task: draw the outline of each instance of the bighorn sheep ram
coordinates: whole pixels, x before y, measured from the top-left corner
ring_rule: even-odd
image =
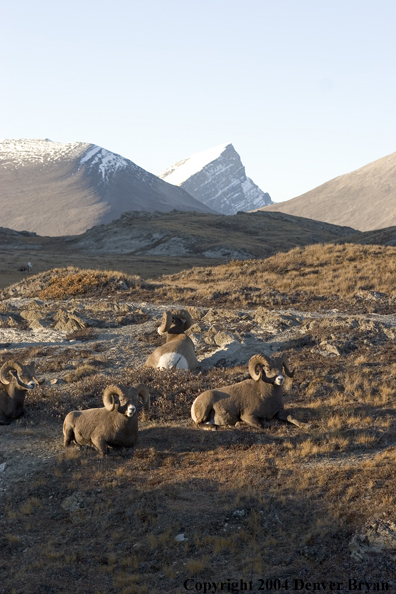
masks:
[[[283,369],[287,376],[292,377],[295,373],[290,371],[289,364],[286,354],[272,359],[262,354],[256,354],[249,361],[248,367],[251,378],[235,384],[218,389],[205,391],[196,398],[192,405],[191,413],[193,421],[200,427],[213,430],[222,425],[234,425],[238,422],[242,421],[256,428],[262,428],[262,421],[271,419],[275,417],[294,424],[300,427],[305,425],[293,419],[284,409],[282,385],[284,381]]]
[[[132,447],[138,439],[138,425],[137,408],[140,395],[146,411],[150,409],[150,395],[146,384],[141,384],[136,388],[132,387],[128,389],[123,386],[111,385],[104,390],[103,397],[104,407],[79,411],[69,412],[63,423],[64,446],[68,447],[73,440],[80,446],[91,445],[103,455],[107,454],[107,446],[118,447]],[[119,405],[115,401],[114,396],[119,396]]]
[[[0,370],[0,381],[6,392],[0,392],[0,425],[8,425],[14,420],[20,417],[23,413],[24,403],[25,397],[27,392],[35,388],[39,383],[34,375],[35,371],[35,364],[25,365],[13,360],[9,360],[3,364]]]
[[[165,312],[158,330],[159,334],[166,334],[166,343],[158,347],[148,358],[144,366],[165,369],[174,369],[193,370],[199,365],[195,353],[195,349],[193,341],[184,333],[192,324],[192,318],[188,311],[181,309],[173,312],[169,311]]]

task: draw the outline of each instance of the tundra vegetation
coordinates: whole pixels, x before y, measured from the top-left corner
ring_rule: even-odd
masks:
[[[346,592],[349,577],[373,583],[387,582],[394,589],[395,551],[389,548],[354,555],[349,545],[367,522],[395,522],[396,406],[395,392],[396,352],[394,312],[396,304],[395,247],[319,245],[276,255],[266,260],[234,262],[219,267],[199,268],[125,287],[87,275],[86,292],[77,294],[87,311],[95,302],[97,334],[89,340],[9,348],[14,360],[35,361],[38,377],[57,377],[59,381],[38,386],[30,393],[23,417],[0,429],[0,498],[1,590],[18,594],[55,593],[73,590],[84,594],[183,593],[186,578],[201,582],[251,580],[270,579],[341,582]],[[292,385],[284,394],[285,408],[296,418],[310,424],[310,429],[273,420],[263,421],[261,429],[245,425],[208,432],[198,431],[190,417],[191,404],[200,393],[248,379],[247,363],[235,365],[221,359],[215,367],[186,372],[138,367],[130,364],[138,348],[136,341],[123,353],[105,343],[100,333],[112,320],[115,335],[127,323],[143,327],[146,313],[129,309],[131,301],[194,309],[193,319],[207,339],[211,323],[220,332],[233,332],[246,342],[261,323],[263,341],[273,339],[287,323],[287,332],[296,331],[280,345],[295,372]],[[101,406],[103,392],[108,384],[148,385],[152,409],[139,414],[139,440],[133,448],[114,450],[101,459],[92,448],[62,448],[62,422],[68,412]],[[2,328],[10,331],[28,322],[7,300],[10,296],[32,298],[32,311],[50,309],[55,298],[43,292],[49,287],[71,308],[73,303],[67,276],[74,271],[61,268],[52,275],[36,275],[4,291],[0,309]],[[139,343],[147,355],[164,340],[142,330]],[[265,320],[277,320],[278,330],[272,330]],[[158,309],[157,323],[164,310]],[[198,328],[188,330],[198,336]]]

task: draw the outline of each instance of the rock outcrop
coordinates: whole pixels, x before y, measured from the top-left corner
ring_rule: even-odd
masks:
[[[179,162],[162,172],[159,177],[168,182],[184,189],[192,196],[214,210],[228,215],[243,211],[247,212],[272,204],[269,194],[264,192],[246,176],[245,169],[238,154],[232,144],[225,144],[218,147],[199,153]]]

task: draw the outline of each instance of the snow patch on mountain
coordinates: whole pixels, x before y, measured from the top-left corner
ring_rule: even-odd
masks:
[[[264,193],[251,179],[246,176],[245,169],[238,154],[231,143],[226,143],[192,156],[179,162],[162,172],[159,177],[172,184],[181,187],[198,200],[215,210],[224,214],[234,214],[240,211],[251,211],[273,203],[268,193]]]
[[[53,165],[61,161],[66,160],[79,159],[78,171],[83,165],[87,164],[89,170],[98,169],[103,181],[107,180],[109,175],[114,173],[119,170],[132,165],[138,169],[136,165],[120,156],[96,145],[81,142],[67,143],[54,142],[49,139],[19,139],[17,140],[6,140],[0,141],[0,159],[4,168],[17,168],[40,164],[43,165]]]
[[[101,175],[103,181],[107,181],[109,175],[114,173],[118,170],[124,169],[129,165],[138,168],[135,164],[114,153],[96,145],[91,145],[91,148],[87,150],[84,156],[80,159],[79,166],[79,170],[86,162],[90,171],[93,168],[97,168]]]
[[[159,177],[174,185],[180,185],[192,176],[202,170],[208,164],[218,159],[227,147],[229,143],[227,143],[198,153],[193,156],[179,162],[162,172]],[[217,172],[221,171],[221,166],[218,166]]]
[[[41,164],[46,165],[54,164],[62,160],[76,158],[91,145],[79,142],[69,143],[60,143],[51,141],[47,139],[4,139],[0,144],[0,161],[5,169],[14,169],[31,165]]]

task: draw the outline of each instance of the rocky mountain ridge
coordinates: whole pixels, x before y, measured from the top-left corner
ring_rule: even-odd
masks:
[[[249,211],[260,208],[272,203],[269,194],[262,191],[250,178],[246,176],[245,169],[238,154],[230,142],[196,154],[175,164],[161,173],[159,177],[170,183],[181,187],[198,200],[217,211],[228,215],[235,214],[239,211]]]

